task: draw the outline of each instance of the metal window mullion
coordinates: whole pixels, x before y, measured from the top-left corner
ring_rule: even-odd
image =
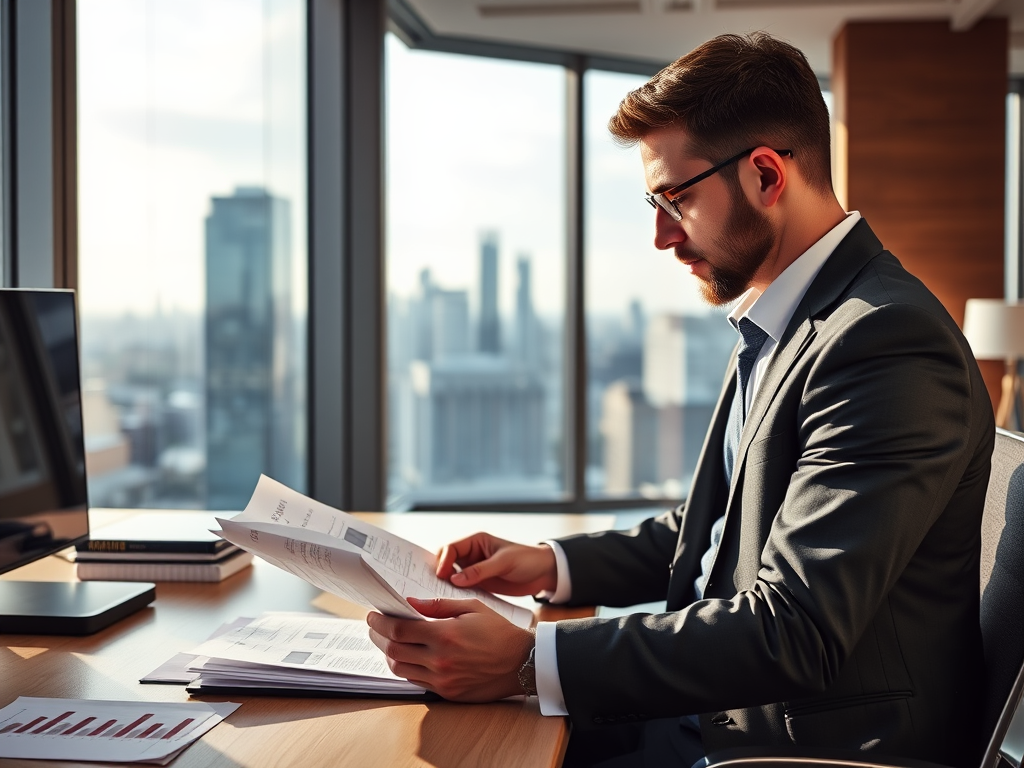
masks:
[[[345,444],[346,508],[358,510],[381,510],[385,508],[387,480],[387,397],[384,238],[384,41],[387,22],[387,0],[348,0],[344,54],[347,61],[344,84],[346,105],[344,113],[346,145],[345,262],[348,281],[344,295],[347,326],[345,333],[347,383]]]
[[[12,251],[14,284],[21,287],[59,287],[64,269],[58,267],[59,254],[55,250],[59,244],[55,240],[55,169],[54,136],[53,39],[53,0],[13,0],[12,28],[13,49],[8,60],[14,59],[13,74],[12,155],[18,159],[13,171],[11,198],[14,235]]]
[[[344,358],[345,319],[343,313],[345,281],[343,271],[345,185],[343,92],[345,65],[343,50],[345,31],[344,0],[307,0],[307,133],[308,239],[309,245],[307,346],[308,386],[307,413],[308,435],[307,452],[308,489],[314,498],[338,508],[345,505],[345,447],[342,437],[345,431],[344,403],[349,391],[345,377]]]
[[[14,139],[14,68],[15,60],[13,55],[14,25],[13,0],[0,0],[0,101],[0,178],[0,248],[0,286],[12,286],[17,284],[16,260],[14,247],[15,233],[12,202],[15,156],[12,150]]]
[[[53,0],[52,15],[52,56],[53,76],[51,81],[53,120],[53,196],[54,286],[75,289],[78,285],[77,118],[77,0]]]
[[[583,77],[586,66],[581,58],[577,58],[566,69],[566,162],[567,184],[566,209],[567,222],[566,283],[564,444],[563,456],[571,511],[581,512],[586,510],[587,420],[587,359],[585,309],[584,214],[584,146]]]

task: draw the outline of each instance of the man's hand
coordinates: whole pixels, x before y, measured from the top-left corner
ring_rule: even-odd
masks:
[[[509,595],[533,595],[545,590],[553,592],[557,585],[557,570],[554,552],[547,545],[528,546],[502,540],[485,533],[479,533],[447,545],[440,551],[436,573],[439,578],[449,580],[458,587],[478,587],[493,593]],[[461,572],[455,572],[455,564],[461,567]]]
[[[397,675],[437,693],[448,700],[467,702],[492,701],[524,693],[518,681],[518,671],[535,643],[533,634],[512,624],[477,600],[427,599],[408,598],[410,604],[424,616],[445,620],[427,621],[394,618],[372,612],[367,615],[371,641],[386,654],[389,668]]]

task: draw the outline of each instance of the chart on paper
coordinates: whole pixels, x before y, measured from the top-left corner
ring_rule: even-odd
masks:
[[[16,757],[121,761],[138,760],[158,760],[188,745],[227,716],[237,705],[222,705],[140,702],[93,701],[21,697],[0,711],[0,757]]]
[[[166,724],[155,720],[155,713],[146,713],[130,722],[119,722],[116,717],[99,722],[103,718],[70,710],[53,717],[38,716],[25,723],[15,722],[0,728],[0,734],[11,733],[30,733],[34,735],[46,734],[52,736],[71,736],[86,737],[171,739],[180,733],[187,737],[186,729],[196,723],[196,718],[188,718]],[[27,711],[14,716],[27,721],[32,712]],[[172,721],[177,718],[164,718]]]

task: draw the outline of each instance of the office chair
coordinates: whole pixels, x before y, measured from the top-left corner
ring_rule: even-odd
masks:
[[[1024,692],[1024,535],[1024,435],[998,429],[982,523],[981,590],[980,618],[983,644],[986,695],[982,703],[982,730],[986,744],[979,768],[1018,768],[1021,755],[1004,752],[1004,740]],[[717,752],[698,762],[693,768],[948,768],[926,761],[840,752],[827,753],[796,748],[764,750],[742,748]]]

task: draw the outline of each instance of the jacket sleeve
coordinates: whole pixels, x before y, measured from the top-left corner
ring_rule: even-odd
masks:
[[[594,605],[625,606],[665,599],[670,575],[670,568],[679,533],[680,520],[683,507],[681,506],[659,516],[648,519],[628,531],[609,531],[568,537],[558,540],[566,554],[572,581],[571,605]]]

